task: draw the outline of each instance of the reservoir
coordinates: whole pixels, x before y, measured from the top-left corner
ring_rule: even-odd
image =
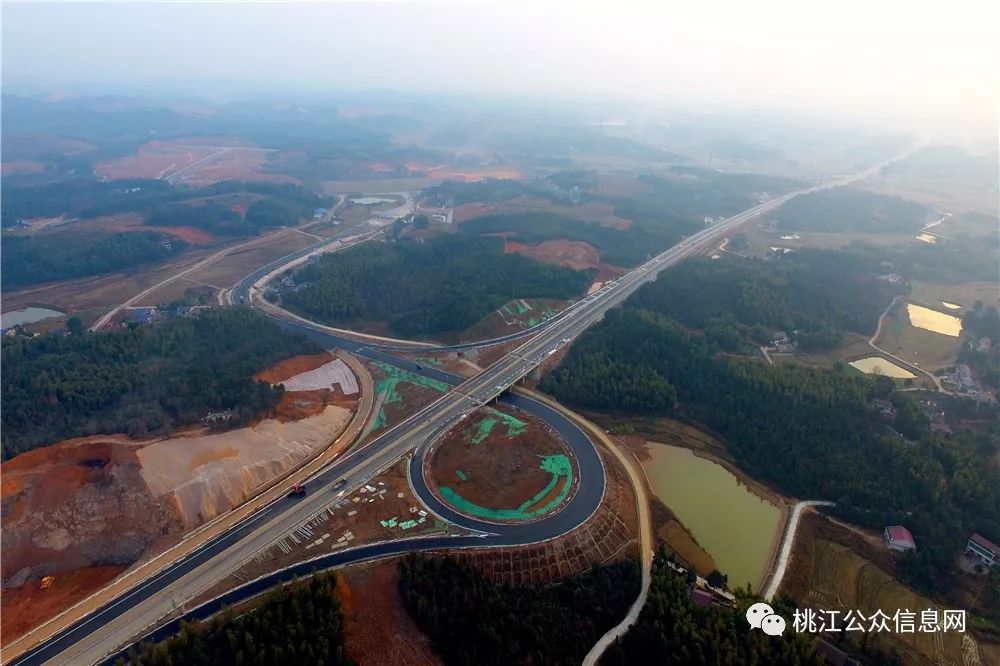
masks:
[[[915,378],[916,375],[905,369],[881,357],[873,356],[855,360],[848,364],[867,374],[878,374],[897,379],[906,379]]]
[[[22,325],[57,317],[63,316],[65,313],[55,310],[39,307],[29,307],[21,309],[5,312],[0,315],[0,321],[5,328],[17,325]]]
[[[961,320],[957,317],[908,302],[907,311],[910,322],[913,326],[951,337],[959,337],[962,326]]]
[[[749,582],[759,590],[779,529],[782,515],[778,507],[754,494],[723,466],[695,455],[688,449],[648,441],[646,448],[651,458],[642,463],[656,496],[669,507],[717,563],[721,572],[727,574],[730,587],[744,586]]]
[[[395,200],[372,196],[364,196],[366,197],[352,198],[350,202],[361,205],[373,205],[381,203],[391,203]]]

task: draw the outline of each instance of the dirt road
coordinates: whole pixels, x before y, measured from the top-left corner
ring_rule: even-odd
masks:
[[[947,394],[951,393],[944,388],[938,377],[906,360],[879,347],[875,343],[881,332],[884,320],[892,309],[902,300],[907,297],[901,295],[895,297],[879,318],[877,327],[875,332],[868,340],[868,344],[875,350],[898,363],[906,369],[917,373],[922,374],[931,380],[939,392]]]
[[[600,441],[615,457],[627,472],[635,494],[639,527],[642,579],[640,593],[621,622],[599,639],[584,659],[584,666],[594,666],[609,646],[626,633],[637,620],[646,601],[651,583],[651,572],[653,553],[652,531],[645,483],[641,473],[636,470],[630,457],[615,444],[600,427],[544,395],[522,388],[516,388],[514,392],[525,394],[554,408],[573,421],[589,435]]]
[[[187,275],[219,260],[236,250],[272,240],[291,232],[296,229],[284,229],[284,230],[259,238],[254,239],[227,247],[184,269],[142,291],[116,306],[99,318],[89,330],[95,332],[106,326],[121,310],[130,307],[143,298],[169,284]]]
[[[764,594],[764,598],[769,601],[774,597],[782,581],[790,558],[795,536],[802,513],[806,508],[817,506],[833,506],[834,502],[824,501],[800,501],[794,505],[783,539],[776,567],[769,581]]]

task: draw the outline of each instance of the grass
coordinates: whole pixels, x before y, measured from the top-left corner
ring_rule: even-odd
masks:
[[[911,296],[913,300],[946,312],[954,314],[960,313],[965,309],[971,308],[975,300],[982,300],[986,305],[1000,303],[1000,284],[993,282],[973,282],[954,284],[948,284],[918,281],[914,280],[911,284],[912,289]],[[941,300],[963,306],[963,310],[949,310],[941,306]]]

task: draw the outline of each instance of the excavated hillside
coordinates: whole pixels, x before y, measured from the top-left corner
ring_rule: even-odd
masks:
[[[255,490],[324,450],[346,427],[360,398],[357,378],[343,361],[327,353],[287,360],[261,374],[274,383],[285,382],[303,390],[286,392],[274,415],[250,427],[215,433],[205,428],[168,438],[135,441],[123,435],[97,436],[68,440],[22,454],[2,464],[2,500],[0,504],[3,596],[2,618],[4,641],[25,631],[89,594],[125,568],[177,541],[183,533],[244,502]],[[54,576],[49,586],[42,586],[42,577]]]

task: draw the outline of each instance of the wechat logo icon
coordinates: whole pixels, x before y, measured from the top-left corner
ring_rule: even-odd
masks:
[[[785,630],[786,624],[785,619],[774,613],[774,610],[766,603],[759,602],[750,606],[747,610],[746,617],[751,629],[760,629],[765,633],[772,636],[781,636]]]

